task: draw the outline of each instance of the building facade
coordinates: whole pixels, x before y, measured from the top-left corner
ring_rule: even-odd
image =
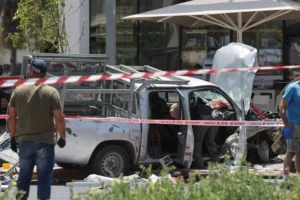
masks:
[[[221,47],[235,41],[236,36],[233,31],[219,27],[213,26],[190,28],[164,23],[159,23],[143,21],[135,22],[121,19],[126,16],[185,2],[184,0],[116,0],[116,63],[130,65],[150,65],[164,70],[206,68],[205,63],[209,63],[216,50]],[[300,20],[292,21],[272,21],[253,28],[244,33],[244,43],[254,47],[258,49],[259,66],[296,65],[300,64]],[[106,28],[111,25],[107,23],[106,16],[106,0],[89,0],[90,8],[90,53],[106,53],[106,45],[111,45],[106,39]],[[287,82],[295,76],[299,75],[297,70],[288,70],[284,71],[267,71],[258,73],[255,87],[264,89],[271,88],[282,87],[282,82]]]
[[[211,26],[190,28],[166,23],[159,23],[143,21],[135,21],[123,20],[123,17],[156,9],[188,1],[186,0],[66,0],[66,13],[71,9],[76,10],[66,21],[68,32],[70,36],[69,41],[71,48],[71,53],[82,54],[104,54],[113,55],[115,64],[136,65],[150,65],[162,70],[195,69],[211,67],[211,62],[214,54],[217,49],[230,43],[235,41],[236,36],[234,31],[215,26]],[[252,46],[258,49],[258,57],[260,66],[292,65],[296,65],[300,64],[300,20],[292,21],[275,21],[266,23],[251,29],[244,33],[244,43]],[[9,44],[5,42],[5,38],[9,32],[16,30],[16,25],[11,20],[17,7],[17,0],[0,0],[1,18],[0,23],[0,27],[4,27],[4,31],[0,33],[1,38],[0,43],[0,64],[10,64],[19,65],[22,61],[22,56],[29,52],[21,49],[15,49]],[[265,89],[273,89],[280,88],[292,78],[299,75],[299,70],[287,70],[285,71],[273,71],[259,72],[256,77],[255,87]],[[107,5],[107,3],[116,2],[113,8]]]

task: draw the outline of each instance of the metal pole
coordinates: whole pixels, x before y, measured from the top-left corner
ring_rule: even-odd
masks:
[[[246,127],[244,126],[240,126],[240,131],[238,141],[238,146],[236,152],[234,163],[234,165],[240,165],[241,163],[241,159],[245,158],[247,156],[245,156],[247,149],[247,140]],[[244,99],[242,96],[241,102],[242,116],[240,120],[243,121],[245,120],[245,112],[244,103]]]
[[[243,29],[242,20],[242,13],[237,13],[238,17],[238,23],[237,38],[237,42],[238,42],[242,43],[243,39],[243,32],[242,27]]]
[[[130,91],[129,95],[128,108],[128,116],[126,117],[131,118],[131,116],[133,108],[132,109],[133,105],[133,99],[135,96],[134,90],[135,88],[135,80],[133,79],[131,79],[130,84]]]
[[[238,142],[238,146],[236,152],[234,163],[234,165],[240,165],[241,163],[241,159],[246,157],[245,156],[247,148],[247,142],[246,127],[242,126],[241,125],[240,130]],[[243,29],[242,18],[242,13],[238,13],[238,23],[237,38],[237,42],[238,42],[242,43],[243,39],[243,34],[242,27]],[[241,98],[241,105],[242,115],[240,119],[242,121],[246,120],[245,119],[245,105],[243,95]],[[243,73],[248,73],[246,72],[241,72],[241,85],[244,85]]]
[[[109,58],[108,60],[108,64],[115,65],[116,63],[116,0],[106,0],[106,53]]]
[[[62,84],[61,97],[61,104],[63,111],[64,109],[65,102],[66,88],[67,84],[65,83]],[[63,74],[64,76],[68,76],[68,68],[67,66],[63,64],[64,68],[64,72]]]

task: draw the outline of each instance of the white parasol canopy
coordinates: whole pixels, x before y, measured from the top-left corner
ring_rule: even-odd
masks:
[[[133,20],[144,20],[158,22],[164,22],[182,25],[189,27],[196,27],[202,25],[206,25],[210,24],[215,25],[233,30],[237,32],[237,41],[242,43],[242,33],[247,30],[268,21],[275,20],[287,20],[300,18],[300,2],[296,2],[291,0],[194,0],[188,2],[175,5],[138,14],[125,17],[124,19]]]

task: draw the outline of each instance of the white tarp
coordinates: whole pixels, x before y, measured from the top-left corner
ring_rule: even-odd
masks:
[[[252,89],[256,71],[241,71],[239,72],[231,72],[229,73],[223,72],[212,74],[210,78],[210,82],[216,84],[226,92],[236,103],[242,110],[241,102],[242,98],[244,99],[244,109],[246,113],[249,109],[251,98]],[[239,43],[233,43],[221,48],[217,51],[213,61],[212,69],[238,68],[258,67],[257,53],[257,49],[247,45]]]

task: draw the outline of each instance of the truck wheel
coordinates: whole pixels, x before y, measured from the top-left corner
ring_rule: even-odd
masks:
[[[268,162],[270,158],[269,153],[269,146],[268,144],[265,140],[263,141],[259,144],[258,151],[258,152],[260,159],[261,162],[266,163]]]
[[[117,177],[122,173],[126,173],[129,168],[130,163],[130,159],[126,150],[123,148],[119,146],[107,146],[97,152],[94,158],[92,165],[92,169],[94,173],[105,176],[111,176]]]

